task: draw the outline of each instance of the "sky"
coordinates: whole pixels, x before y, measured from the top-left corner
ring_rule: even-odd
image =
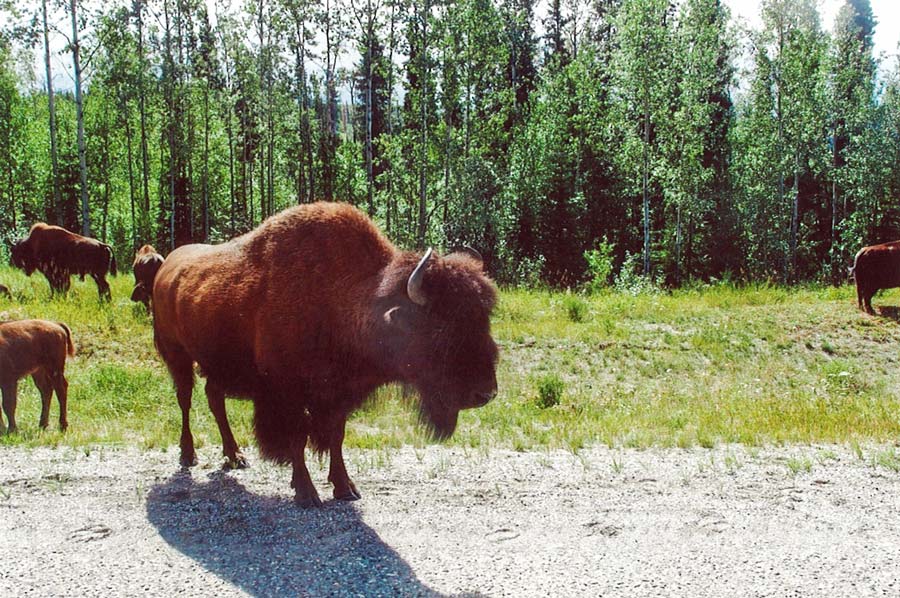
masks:
[[[877,23],[873,34],[874,52],[876,57],[890,58],[897,55],[900,38],[900,0],[869,0]],[[761,27],[760,8],[761,0],[724,0],[731,10],[733,19],[742,18],[752,29]],[[831,31],[838,11],[844,0],[820,0],[818,4],[823,30]]]

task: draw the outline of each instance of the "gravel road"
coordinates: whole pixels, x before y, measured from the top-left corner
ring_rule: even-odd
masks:
[[[177,467],[177,451],[96,448],[89,451],[61,447],[50,449],[0,448],[0,596],[665,596],[900,596],[900,472],[873,464],[894,447],[867,447],[863,456],[843,447],[796,447],[750,450],[739,447],[686,450],[585,450],[576,455],[564,452],[523,453],[435,448],[347,452],[350,471],[364,498],[356,503],[327,502],[324,508],[304,511],[292,506],[288,469],[265,464],[250,450],[250,469],[222,472],[217,449],[200,450],[200,466],[188,471]],[[310,468],[323,497],[331,496],[321,465]]]

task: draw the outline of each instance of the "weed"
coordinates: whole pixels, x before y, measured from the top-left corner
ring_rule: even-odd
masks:
[[[547,409],[559,405],[563,394],[565,390],[565,384],[561,378],[555,374],[546,374],[537,380],[537,389],[538,393],[537,400],[537,406],[543,409]]]
[[[785,464],[791,474],[795,476],[801,473],[807,473],[812,470],[813,464],[809,458],[805,456],[799,457],[791,457],[786,460]]]
[[[567,316],[571,322],[579,323],[584,322],[587,318],[589,311],[589,304],[577,295],[566,295],[563,301],[563,303]]]

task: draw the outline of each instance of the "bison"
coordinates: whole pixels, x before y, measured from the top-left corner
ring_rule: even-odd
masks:
[[[253,400],[255,434],[263,457],[291,465],[296,504],[305,507],[322,504],[303,460],[307,442],[317,453],[330,452],[329,478],[335,499],[354,500],[361,496],[346,472],[342,451],[346,419],[378,387],[395,381],[418,389],[420,418],[438,439],[452,435],[460,410],[484,405],[495,396],[498,349],[490,334],[490,317],[497,295],[479,260],[464,252],[440,257],[429,250],[422,256],[396,249],[363,213],[344,203],[316,203],[290,208],[267,219],[255,230],[221,245],[184,245],[170,254],[156,275],[152,300],[155,344],[174,381],[182,418],[179,456],[183,467],[197,463],[189,422],[194,362],[206,378],[205,393],[221,434],[227,465],[246,466],[226,418],[225,395]]]
[[[69,290],[71,274],[79,275],[83,279],[85,275],[89,275],[95,280],[101,298],[110,298],[110,288],[105,278],[107,273],[117,275],[117,267],[115,257],[110,246],[102,242],[73,233],[61,227],[38,222],[32,226],[27,237],[13,244],[11,248],[11,264],[21,269],[29,276],[37,269],[47,278],[53,293],[65,293]]]
[[[48,426],[51,397],[55,390],[60,409],[59,422],[61,431],[67,429],[67,395],[68,383],[64,375],[66,357],[74,355],[75,351],[70,330],[65,324],[41,320],[23,320],[0,323],[0,390],[2,394],[2,407],[8,421],[8,433],[16,431],[15,413],[17,402],[17,384],[20,379],[30,374],[41,395],[42,405],[40,420],[41,429]]]
[[[132,301],[144,303],[145,307],[149,307],[149,303],[152,292],[154,280],[159,269],[163,263],[164,259],[151,245],[143,245],[136,254],[133,266],[133,270],[135,281],[135,285],[131,297]]]
[[[870,314],[875,314],[871,302],[872,298],[878,290],[900,287],[900,241],[896,241],[872,246],[863,247],[855,256],[854,263],[849,272],[854,279],[856,284],[859,308]]]

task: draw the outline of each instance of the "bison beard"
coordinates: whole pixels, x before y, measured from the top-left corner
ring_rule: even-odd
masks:
[[[460,410],[485,405],[496,393],[497,348],[490,334],[489,317],[496,299],[496,289],[483,272],[480,257],[467,252],[438,256],[429,251],[422,257],[396,249],[363,213],[348,205],[320,203],[294,207],[268,219],[258,229],[220,246],[188,245],[171,252],[157,273],[152,292],[155,343],[173,378],[182,415],[181,463],[188,466],[197,462],[189,424],[194,362],[206,378],[206,398],[218,425],[228,466],[247,464],[234,439],[225,411],[225,395],[254,400],[254,430],[263,457],[292,465],[296,503],[305,506],[321,504],[305,464],[305,447],[330,454],[329,480],[334,486],[334,498],[352,500],[361,496],[346,472],[342,451],[346,420],[379,385],[396,382],[418,389],[420,417],[438,439],[452,435]]]
[[[105,278],[107,273],[117,275],[117,267],[115,257],[110,246],[99,241],[73,233],[63,228],[38,222],[31,227],[28,237],[13,244],[11,248],[11,264],[21,269],[29,276],[36,270],[41,272],[47,279],[53,293],[66,293],[70,286],[70,278],[73,274],[80,276],[83,281],[85,275],[90,275],[96,282],[101,299],[110,299],[110,288]]]

